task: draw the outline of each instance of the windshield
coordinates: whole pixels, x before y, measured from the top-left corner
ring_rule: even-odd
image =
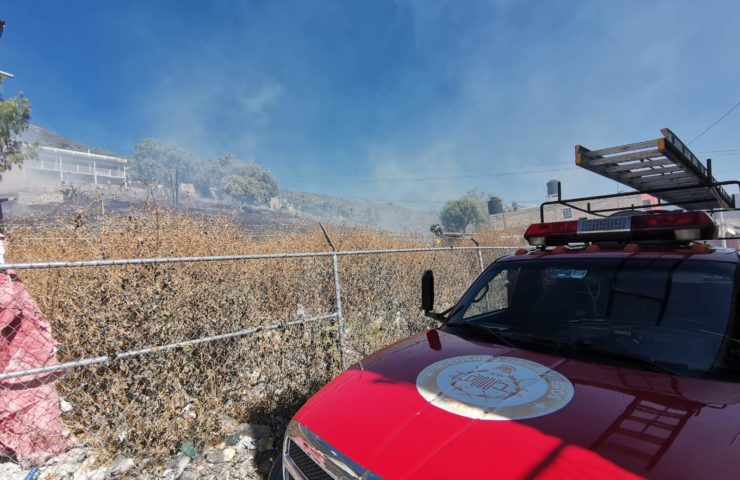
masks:
[[[632,258],[501,262],[492,265],[464,296],[445,327],[449,330],[474,327],[471,331],[478,332],[485,326],[493,333],[489,338],[522,347],[536,346],[557,349],[560,355],[591,353],[594,358],[608,351],[608,358],[633,358],[659,366],[671,366],[671,371],[692,375],[740,379],[740,342],[736,340],[734,316],[736,265],[731,263],[688,261],[677,259],[636,259]]]

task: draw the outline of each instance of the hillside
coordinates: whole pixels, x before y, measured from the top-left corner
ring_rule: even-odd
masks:
[[[89,145],[70,139],[51,131],[37,125],[31,124],[27,130],[21,136],[21,140],[28,143],[58,148],[80,151],[89,151],[92,153],[115,156],[119,156],[108,150],[89,146]]]
[[[414,210],[391,203],[383,203],[359,200],[349,200],[320,194],[282,190],[279,195],[286,200],[296,209],[306,214],[335,222],[357,225],[371,225],[387,231],[412,232],[427,232],[431,224],[439,222],[437,213]]]
[[[273,204],[274,209],[242,206],[237,216],[245,218],[247,223],[254,222],[258,224],[283,223],[291,223],[299,219],[310,221],[319,220],[339,225],[360,226],[371,226],[387,231],[424,233],[428,231],[430,225],[439,221],[436,213],[414,210],[391,203],[385,203],[337,198],[329,195],[285,190],[281,190],[277,195],[281,200]],[[31,125],[21,138],[25,142],[52,147],[117,156],[116,154],[105,149],[90,146],[82,142],[70,139],[37,125]],[[197,206],[207,210],[234,209],[235,203],[222,196],[218,200],[194,198],[192,202],[188,202],[190,207]],[[120,205],[136,203],[137,188],[130,189],[128,193],[116,189],[114,196]],[[171,199],[171,194],[164,189],[159,194],[164,199]],[[55,210],[64,211],[65,207],[61,206]],[[128,186],[141,186],[133,182]],[[201,165],[209,160],[200,160]],[[88,190],[82,187],[81,191]]]

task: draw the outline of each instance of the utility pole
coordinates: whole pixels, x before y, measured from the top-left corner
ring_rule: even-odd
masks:
[[[14,75],[10,73],[0,70],[0,81],[1,81],[3,77],[14,78]],[[0,36],[1,38],[4,30],[5,24],[3,20],[0,20]]]
[[[0,198],[0,234],[4,234],[5,232],[5,226],[3,213],[2,208],[2,202],[4,202],[10,200],[10,198]]]
[[[725,238],[727,235],[727,229],[725,225],[724,220],[723,211],[721,210],[717,213],[719,213],[719,235],[722,240],[721,241],[721,245],[723,248],[727,248],[727,242]]]
[[[173,197],[173,208],[177,209],[179,201],[179,166],[176,166],[171,176],[172,180]]]

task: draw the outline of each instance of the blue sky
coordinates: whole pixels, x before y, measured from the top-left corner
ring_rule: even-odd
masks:
[[[267,166],[278,178],[282,187],[355,198],[398,202],[419,208],[438,208],[443,201],[474,189],[501,195],[507,200],[541,201],[549,178],[561,178],[566,195],[597,194],[616,190],[616,185],[574,167],[574,144],[595,148],[659,137],[659,128],[668,127],[689,142],[740,100],[740,2],[732,1],[546,1],[411,1],[399,0],[151,2],[48,1],[4,0],[0,17],[8,23],[0,44],[0,68],[17,76],[4,84],[6,96],[21,90],[33,101],[33,122],[74,139],[127,155],[141,138],[153,137],[179,144],[208,159],[227,152]],[[740,107],[690,146],[702,159],[712,155],[718,177],[740,176]]]

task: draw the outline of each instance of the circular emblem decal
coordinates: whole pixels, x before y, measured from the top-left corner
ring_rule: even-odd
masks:
[[[573,385],[567,378],[543,365],[522,358],[484,355],[472,355],[449,358],[430,365],[420,372],[416,382],[419,393],[432,404],[449,412],[471,418],[486,420],[510,420],[534,418],[557,411],[569,403],[574,393]]]

